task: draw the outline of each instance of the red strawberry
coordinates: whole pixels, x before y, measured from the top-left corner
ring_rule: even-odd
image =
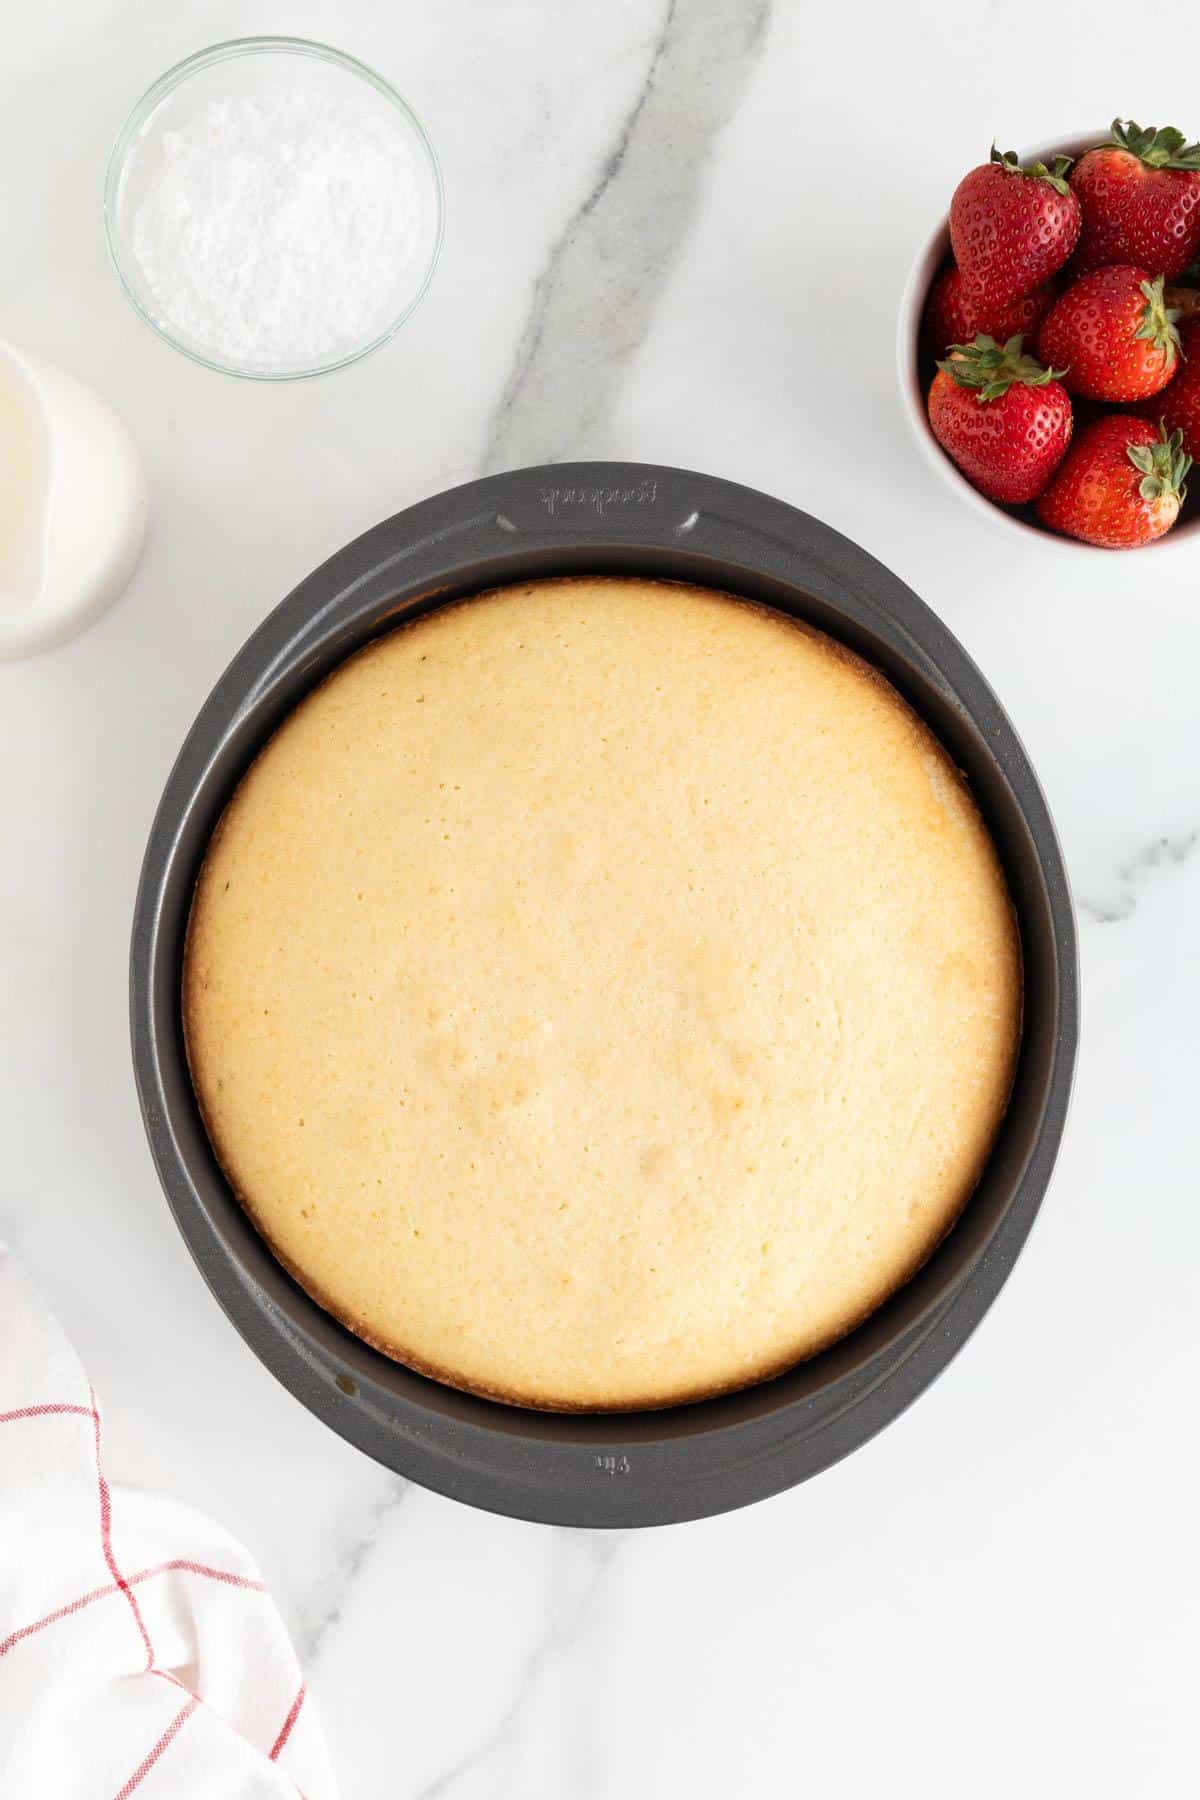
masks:
[[[1195,460],[1200,457],[1200,317],[1182,329],[1182,347],[1185,360],[1177,376],[1161,395],[1143,404],[1139,411],[1153,422],[1163,421],[1167,432],[1180,432],[1183,450]]]
[[[1100,268],[1080,278],[1062,294],[1042,321],[1038,336],[1038,356],[1064,366],[1064,384],[1073,395],[1114,402],[1136,402],[1160,391],[1173,378],[1179,361],[1178,309],[1166,305],[1162,277],[1152,280],[1146,268],[1122,264]]]
[[[1082,272],[1110,263],[1137,263],[1171,279],[1180,274],[1200,251],[1200,144],[1186,145],[1183,134],[1173,128],[1140,128],[1133,121],[1113,120],[1111,142],[1086,153],[1071,172],[1070,185],[1081,206],[1083,223],[1074,265]]]
[[[1138,546],[1162,536],[1175,522],[1186,493],[1184,482],[1191,465],[1178,432],[1169,436],[1144,420],[1126,415],[1108,415],[1083,428],[1051,484],[1036,505],[1039,518],[1051,528],[1099,547],[1118,549]]]
[[[928,398],[929,421],[935,437],[970,482],[989,498],[1006,504],[1030,501],[1046,488],[1071,439],[1072,417],[1070,401],[1054,372],[1022,353],[1022,338],[1015,336],[1002,347],[983,334],[972,343],[952,347],[948,360],[940,362]]]
[[[1055,296],[1053,286],[1048,281],[1026,296],[1000,303],[990,303],[966,283],[959,269],[951,263],[939,275],[930,290],[924,317],[924,331],[927,344],[937,355],[943,355],[950,345],[970,342],[985,333],[1001,343],[1018,334],[1031,335]]]
[[[966,282],[990,304],[1002,303],[1033,291],[1064,265],[1075,246],[1081,225],[1080,206],[1065,177],[1071,159],[1056,157],[1053,170],[1039,163],[1024,171],[1013,152],[1001,155],[993,146],[990,162],[970,171],[959,184],[952,199],[949,218],[952,252]]]

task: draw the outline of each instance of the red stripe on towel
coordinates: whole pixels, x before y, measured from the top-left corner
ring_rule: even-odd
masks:
[[[88,1606],[95,1601],[118,1592],[117,1583],[111,1583],[89,1592],[33,1622],[15,1631],[0,1642],[0,1656],[24,1639],[35,1634],[45,1627]]]
[[[90,1591],[12,1633],[0,1642],[0,1657],[17,1644],[48,1626],[84,1608],[98,1600],[129,1589],[164,1573],[179,1572],[194,1574],[219,1583],[256,1592],[266,1592],[265,1583],[242,1575],[185,1559],[174,1559],[138,1571],[128,1577],[124,1583],[114,1581]]]
[[[194,1697],[185,1704],[147,1756],[116,1794],[115,1800],[127,1800],[155,1765],[186,1722],[199,1705],[199,1701]]]
[[[0,1424],[18,1420],[54,1415],[70,1414],[88,1417],[93,1417],[93,1408],[79,1404],[61,1403],[42,1403],[12,1410],[0,1414]]]
[[[300,1712],[306,1696],[306,1688],[303,1681],[300,1687],[269,1754],[269,1759],[274,1762],[281,1754],[290,1736]]]
[[[220,1583],[258,1592],[266,1592],[265,1582],[230,1571],[224,1570],[194,1561],[180,1558],[166,1561],[139,1571],[128,1578],[128,1586],[133,1586],[162,1573],[179,1572],[195,1574]]]
[[[91,1390],[92,1408],[100,1513],[100,1528],[103,1553],[110,1573],[117,1586],[126,1596],[146,1652],[146,1669],[152,1668],[155,1660],[151,1643],[138,1603],[128,1583],[117,1566],[111,1543],[111,1497],[101,1462],[101,1435],[100,1416],[95,1400],[94,1390]]]

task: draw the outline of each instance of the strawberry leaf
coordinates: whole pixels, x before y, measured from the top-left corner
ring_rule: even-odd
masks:
[[[1112,145],[1130,152],[1151,168],[1190,171],[1200,170],[1200,143],[1188,144],[1183,133],[1173,127],[1156,128],[1152,127],[1142,128],[1133,121],[1116,118],[1112,123]]]
[[[976,390],[980,403],[1002,397],[1014,383],[1031,387],[1043,386],[1058,379],[1064,371],[1045,368],[1033,357],[1023,353],[1024,336],[1014,335],[1001,347],[991,335],[980,334],[971,344],[950,345],[948,357],[936,365],[962,388]]]
[[[1052,168],[1040,161],[1027,166],[1022,166],[1016,151],[999,152],[994,142],[990,154],[990,160],[1004,169],[1007,173],[1046,181],[1064,198],[1070,190],[1065,176],[1072,165],[1072,158],[1064,155],[1055,156]]]
[[[1139,496],[1150,502],[1166,497],[1177,497],[1181,505],[1187,496],[1186,479],[1192,465],[1192,458],[1183,451],[1183,435],[1180,429],[1167,436],[1165,422],[1160,421],[1158,441],[1150,444],[1129,443],[1126,448],[1127,457],[1142,478],[1138,485]]]
[[[1142,313],[1141,322],[1135,334],[1135,339],[1151,341],[1162,354],[1165,366],[1169,368],[1173,366],[1182,349],[1177,321],[1181,315],[1181,308],[1167,305],[1164,290],[1164,278],[1160,276],[1152,281],[1144,281],[1139,284],[1147,303]]]

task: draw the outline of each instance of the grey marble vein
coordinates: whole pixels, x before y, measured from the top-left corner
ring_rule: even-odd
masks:
[[[492,418],[483,464],[486,471],[598,453],[624,372],[646,336],[660,295],[694,215],[704,167],[716,136],[738,105],[765,33],[770,0],[670,0],[643,83],[590,190],[555,243],[534,290],[531,309],[502,398]]]
[[[572,1644],[584,1624],[622,1541],[620,1534],[571,1534],[586,1550],[592,1563],[592,1572],[580,1596],[566,1610],[552,1598],[547,1613],[548,1625],[524,1660],[518,1672],[512,1699],[490,1730],[447,1769],[417,1791],[412,1800],[446,1800],[455,1788],[513,1739],[519,1728],[524,1712],[547,1665]]]
[[[1135,914],[1142,888],[1160,871],[1185,865],[1200,845],[1200,826],[1190,831],[1172,836],[1158,836],[1142,847],[1120,867],[1117,873],[1118,900],[1106,905],[1081,897],[1079,901],[1079,911],[1093,923],[1108,925],[1124,922]]]
[[[367,1559],[380,1540],[391,1518],[402,1505],[410,1491],[409,1483],[394,1477],[385,1492],[354,1518],[345,1540],[337,1550],[332,1568],[306,1599],[299,1622],[293,1628],[294,1643],[302,1666],[312,1667],[330,1633],[339,1621],[353,1585]]]

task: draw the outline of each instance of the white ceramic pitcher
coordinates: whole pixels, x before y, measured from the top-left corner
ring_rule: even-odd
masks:
[[[19,657],[52,647],[84,628],[121,594],[136,567],[144,540],[147,512],[146,484],[139,455],[130,435],[108,404],[66,372],[0,339],[0,657]]]

